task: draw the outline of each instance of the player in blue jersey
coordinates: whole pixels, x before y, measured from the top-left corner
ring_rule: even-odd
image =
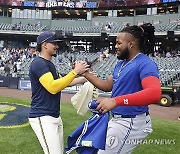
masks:
[[[90,73],[86,72],[84,74],[85,77],[98,88],[104,91],[108,92],[112,91],[111,98],[106,98],[98,99],[96,103],[99,103],[98,107],[96,108],[99,112],[104,113],[111,111],[112,117],[108,124],[108,128],[106,140],[106,145],[105,150],[99,150],[98,154],[126,154],[131,153],[136,146],[141,143],[146,136],[152,132],[151,121],[149,114],[148,105],[155,103],[159,101],[161,97],[161,87],[159,78],[158,73],[158,69],[155,63],[146,55],[154,50],[154,43],[155,39],[154,32],[154,27],[148,23],[140,26],[127,26],[117,35],[115,47],[117,51],[117,57],[119,60],[112,73],[107,79],[108,80],[103,80],[94,76]]]
[[[29,72],[29,76],[31,81],[32,93],[32,98],[30,111],[29,116],[29,120],[32,128],[36,134],[42,147],[45,154],[63,154],[64,147],[63,146],[63,126],[59,111],[60,111],[60,100],[61,92],[65,87],[74,85],[80,83],[87,81],[84,77],[75,78],[77,74],[81,74],[88,70],[88,66],[86,62],[81,61],[79,62],[75,62],[73,70],[69,72],[65,77],[59,77],[57,73],[54,65],[51,61],[51,57],[55,55],[58,48],[58,44],[57,43],[61,41],[57,39],[55,34],[51,32],[45,32],[40,34],[37,38],[37,49],[39,52],[39,56],[33,60],[30,66]]]

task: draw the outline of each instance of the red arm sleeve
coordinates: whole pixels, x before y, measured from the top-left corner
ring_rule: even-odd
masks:
[[[160,100],[161,96],[161,88],[160,81],[157,77],[151,76],[144,78],[141,83],[142,84],[143,90],[140,91],[132,94],[129,94],[115,97],[115,99],[117,106],[142,106],[151,104],[156,103]]]

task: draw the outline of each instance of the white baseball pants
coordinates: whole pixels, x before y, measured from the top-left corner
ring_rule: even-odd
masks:
[[[45,154],[63,154],[64,147],[63,136],[63,124],[61,118],[62,117],[55,118],[51,116],[44,116],[40,117],[34,118],[29,118],[29,120],[30,124],[36,135],[42,147]]]

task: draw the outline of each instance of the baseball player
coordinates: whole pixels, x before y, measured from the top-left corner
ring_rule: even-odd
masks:
[[[45,154],[63,154],[63,126],[59,111],[60,109],[60,98],[61,92],[65,87],[75,85],[75,84],[84,82],[86,79],[83,77],[75,78],[77,74],[81,74],[88,70],[88,65],[84,62],[76,62],[73,70],[69,72],[66,76],[59,78],[54,65],[51,61],[51,57],[55,55],[58,48],[58,44],[57,43],[62,41],[57,39],[55,34],[51,32],[45,32],[40,34],[37,38],[37,49],[40,53],[38,57],[34,59],[30,66],[29,72],[29,76],[31,81],[32,91],[32,98],[30,111],[29,116],[29,121],[32,128],[36,134],[37,138],[38,138],[41,145]]]
[[[154,47],[154,28],[151,24],[147,23],[140,26],[127,26],[117,35],[115,47],[117,51],[117,57],[119,61],[115,67],[111,75],[105,80],[98,78],[87,72],[83,75],[92,83],[98,88],[102,90],[107,92],[112,91],[111,98],[98,99],[97,102],[99,104],[96,109],[103,114],[111,110],[112,118],[109,122],[108,125],[105,150],[99,150],[98,153],[101,154],[127,154],[131,153],[136,146],[149,134],[152,132],[151,121],[148,109],[148,105],[159,101],[161,97],[161,87],[159,78],[158,73],[158,69],[156,65],[146,54],[153,51]]]

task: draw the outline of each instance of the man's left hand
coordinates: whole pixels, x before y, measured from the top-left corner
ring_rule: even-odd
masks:
[[[97,110],[101,113],[103,114],[115,108],[116,107],[116,103],[114,98],[101,98],[103,99],[98,99],[97,102],[99,104],[96,109]]]

